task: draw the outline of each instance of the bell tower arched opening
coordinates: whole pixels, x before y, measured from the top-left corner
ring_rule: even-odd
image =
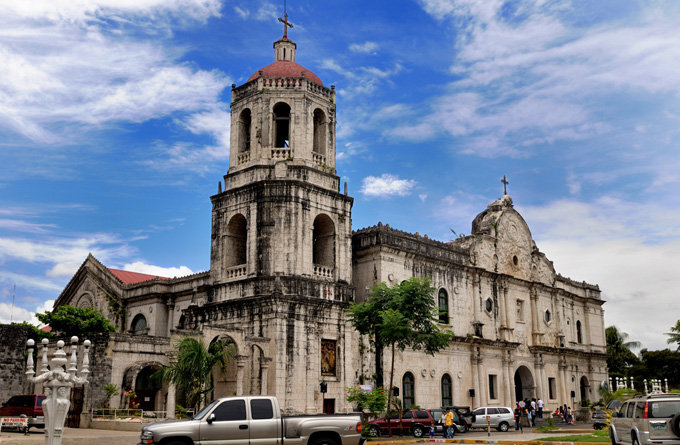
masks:
[[[290,115],[291,109],[289,105],[283,102],[279,102],[274,106],[273,111],[274,142],[274,148],[286,148],[290,147]]]
[[[535,397],[535,386],[533,376],[528,367],[521,365],[523,366],[518,367],[514,375],[515,391],[515,395],[516,401],[518,401]]]
[[[232,267],[244,264],[247,262],[247,251],[246,247],[247,243],[247,222],[244,216],[240,214],[235,214],[230,220],[227,226],[226,260],[226,267]]]
[[[314,110],[313,117],[313,153],[326,157],[326,128],[327,122],[325,113],[320,109],[318,108]]]
[[[239,153],[243,153],[249,151],[251,147],[251,135],[252,117],[250,109],[246,108],[240,113],[238,125],[239,143]]]
[[[335,228],[332,220],[327,215],[321,214],[315,218],[313,225],[313,264],[323,266],[329,268],[334,268],[335,264]]]

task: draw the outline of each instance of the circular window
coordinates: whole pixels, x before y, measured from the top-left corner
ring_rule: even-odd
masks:
[[[549,323],[551,320],[551,314],[549,310],[546,310],[544,315],[544,319],[546,323]]]
[[[517,266],[518,264],[518,258],[515,254],[515,256],[513,256],[512,260],[514,265]]]
[[[493,300],[490,298],[488,298],[485,303],[485,308],[487,312],[491,312],[493,309]]]

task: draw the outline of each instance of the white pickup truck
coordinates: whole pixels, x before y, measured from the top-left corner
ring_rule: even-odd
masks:
[[[216,399],[202,410],[192,419],[151,424],[142,429],[139,445],[263,445],[362,445],[364,440],[361,436],[361,418],[357,415],[282,416],[278,401],[275,397],[265,396],[254,396],[250,397],[233,397]]]

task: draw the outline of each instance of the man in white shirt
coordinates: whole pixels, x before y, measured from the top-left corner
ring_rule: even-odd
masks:
[[[539,418],[543,418],[543,409],[544,403],[541,398],[539,398],[537,403],[538,407],[538,416]]]

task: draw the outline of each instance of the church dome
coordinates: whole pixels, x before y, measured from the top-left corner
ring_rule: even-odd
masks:
[[[301,78],[303,77],[313,82],[323,86],[321,79],[311,71],[300,65],[292,61],[284,60],[278,60],[273,63],[264,67],[257,71],[248,78],[248,82],[257,79],[258,77],[271,78],[290,77]]]

